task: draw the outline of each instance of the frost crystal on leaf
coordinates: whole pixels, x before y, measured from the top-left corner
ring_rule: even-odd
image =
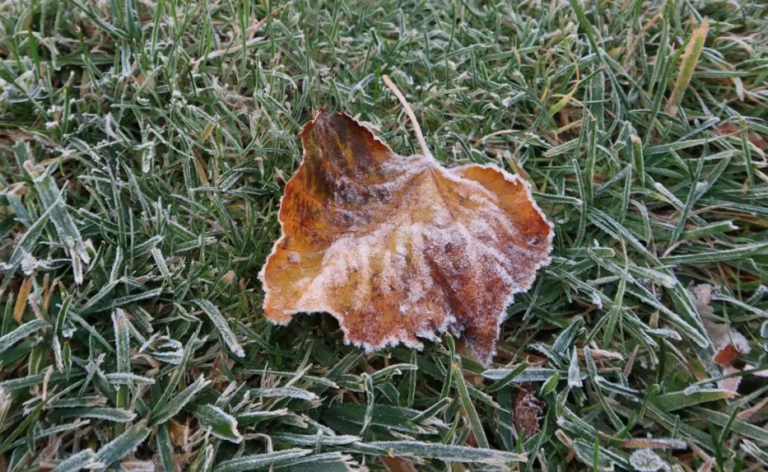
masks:
[[[574,348],[571,360],[568,371],[568,386],[572,388],[578,388],[582,387],[582,383],[580,375],[580,369],[578,357],[576,349]]]
[[[430,155],[398,156],[366,128],[345,114],[329,115],[321,112],[300,131],[305,154],[301,167],[286,185],[279,216],[282,233],[260,274],[266,293],[264,307],[268,320],[285,325],[295,313],[307,312],[328,312],[338,319],[347,341],[371,350],[401,343],[420,348],[419,338],[437,339],[436,335],[449,329],[456,335],[463,334],[481,362],[488,363],[494,352],[500,322],[515,293],[527,291],[535,279],[536,270],[549,262],[553,229],[531,197],[528,183],[494,166],[468,165],[446,170]]]
[[[656,472],[662,470],[666,471],[670,470],[669,465],[663,460],[651,449],[639,449],[630,456],[630,465],[636,470],[640,472]]]

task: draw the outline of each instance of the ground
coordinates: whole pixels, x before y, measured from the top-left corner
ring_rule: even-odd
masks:
[[[379,470],[665,470],[761,470],[768,459],[768,385],[759,370],[766,367],[768,244],[768,176],[764,174],[768,108],[768,7],[758,0],[491,1],[457,0],[317,2],[130,0],[8,0],[0,9],[0,470],[75,470],[100,466],[129,470]],[[285,327],[265,321],[258,272],[280,231],[276,216],[283,187],[301,161],[300,128],[320,107],[347,112],[367,124],[403,156],[418,149],[402,107],[381,81],[387,73],[409,99],[434,157],[447,166],[491,162],[529,181],[538,204],[556,226],[552,259],[528,293],[517,297],[503,325],[497,353],[488,369],[475,362],[458,339],[446,336],[419,352],[402,346],[371,354],[343,344],[343,333],[330,315],[299,316]]]

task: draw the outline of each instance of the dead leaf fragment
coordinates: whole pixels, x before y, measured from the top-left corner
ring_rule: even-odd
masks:
[[[740,127],[735,124],[730,122],[726,122],[714,128],[714,133],[721,135],[739,135],[741,131]],[[747,140],[760,150],[764,150],[768,149],[768,141],[756,132],[747,132]]]
[[[751,350],[749,343],[745,336],[734,329],[730,329],[727,325],[715,323],[705,318],[702,321],[716,351],[713,357],[713,361],[722,367],[730,367],[738,358],[741,354],[749,354]],[[715,311],[710,305],[714,288],[711,284],[699,284],[694,286],[690,290],[698,311],[703,314],[711,314]]]
[[[421,348],[418,338],[437,339],[436,335],[449,329],[456,335],[462,334],[481,362],[487,363],[493,355],[501,321],[514,294],[528,290],[535,278],[536,270],[549,262],[553,229],[532,199],[527,182],[492,165],[468,165],[446,170],[431,155],[399,156],[357,121],[342,113],[330,115],[321,111],[300,132],[304,150],[302,165],[286,185],[279,215],[282,233],[259,276],[266,292],[264,306],[266,317],[274,323],[287,324],[292,315],[303,312],[328,312],[338,319],[347,341],[369,351],[400,343]]]
[[[539,420],[543,410],[544,403],[535,396],[535,389],[532,384],[528,383],[520,384],[521,390],[515,395],[514,402],[514,424],[520,434],[523,434],[526,439],[532,436],[538,430]]]
[[[14,319],[21,324],[23,314],[27,304],[29,295],[32,289],[33,281],[31,277],[24,280],[19,290],[15,304],[13,314]]]
[[[393,457],[381,456],[380,459],[388,470],[390,472],[416,472],[416,468],[409,462],[404,459],[397,457]]]
[[[713,361],[722,367],[728,367],[739,357],[740,353],[732,343],[728,342],[721,346],[717,346],[718,350],[713,357]]]
[[[703,324],[708,333],[716,352],[712,360],[722,367],[729,367],[737,360],[739,356],[749,354],[751,350],[749,343],[745,336],[734,329],[730,329],[727,325],[715,323],[708,320],[704,319]]]
[[[749,342],[744,335],[724,324],[716,323],[703,317],[702,323],[707,332],[715,351],[712,360],[722,368],[723,376],[735,374],[742,371],[733,365],[741,355],[749,354],[751,350]],[[714,288],[711,284],[700,284],[690,288],[697,310],[702,314],[710,314],[715,312],[710,305]],[[717,384],[718,388],[737,394],[742,377],[737,376],[718,380]]]

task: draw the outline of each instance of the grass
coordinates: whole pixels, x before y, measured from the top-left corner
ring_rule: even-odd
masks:
[[[759,0],[692,0],[592,2],[461,1],[277,2],[12,0],[0,3],[0,369],[0,470],[71,470],[98,465],[124,470],[349,470],[364,466],[372,470],[630,470],[644,461],[649,471],[667,464],[681,470],[762,470],[768,459],[768,383],[755,372],[767,366],[768,190],[764,150],[768,132],[768,8]],[[282,186],[297,168],[302,153],[296,132],[320,106],[347,111],[369,124],[402,155],[417,151],[403,111],[379,78],[388,73],[409,98],[435,157],[447,165],[493,162],[526,177],[535,188],[535,197],[557,227],[553,260],[532,289],[511,305],[494,364],[485,371],[447,337],[419,352],[400,347],[369,355],[344,344],[336,322],[326,314],[297,318],[287,328],[269,325],[261,312],[262,291],[256,276],[279,232],[276,217]],[[733,375],[713,362],[712,322],[743,334],[752,350],[739,356]],[[527,391],[543,403],[538,432],[522,435],[514,406]],[[703,282],[717,286],[710,306],[703,305],[688,289]],[[716,386],[726,376],[742,378],[737,397]]]

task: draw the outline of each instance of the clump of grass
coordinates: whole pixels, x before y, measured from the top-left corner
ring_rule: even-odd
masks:
[[[363,3],[177,2],[42,0],[0,4],[0,389],[0,466],[12,470],[107,468],[133,470],[354,470],[445,470],[447,462],[470,469],[627,469],[642,461],[686,468],[760,469],[768,457],[765,404],[768,386],[758,372],[765,367],[768,250],[765,161],[766,117],[766,6],[759,2],[572,2],[554,7],[533,2],[496,3],[425,1]],[[494,367],[485,371],[448,338],[418,353],[401,347],[370,355],[345,345],[332,317],[311,316],[279,328],[264,322],[257,274],[278,232],[276,215],[283,184],[300,163],[299,128],[319,106],[344,110],[371,124],[401,155],[415,152],[397,102],[380,81],[387,73],[408,96],[436,158],[447,164],[490,161],[527,174],[538,201],[557,225],[553,263],[509,310]],[[751,349],[736,360],[740,373],[729,374],[714,362],[709,323],[722,323],[745,336]],[[515,399],[522,390],[544,402],[538,432],[521,431],[515,421]],[[688,289],[703,282],[718,286],[707,311]],[[738,396],[717,386],[727,376],[742,378]]]

